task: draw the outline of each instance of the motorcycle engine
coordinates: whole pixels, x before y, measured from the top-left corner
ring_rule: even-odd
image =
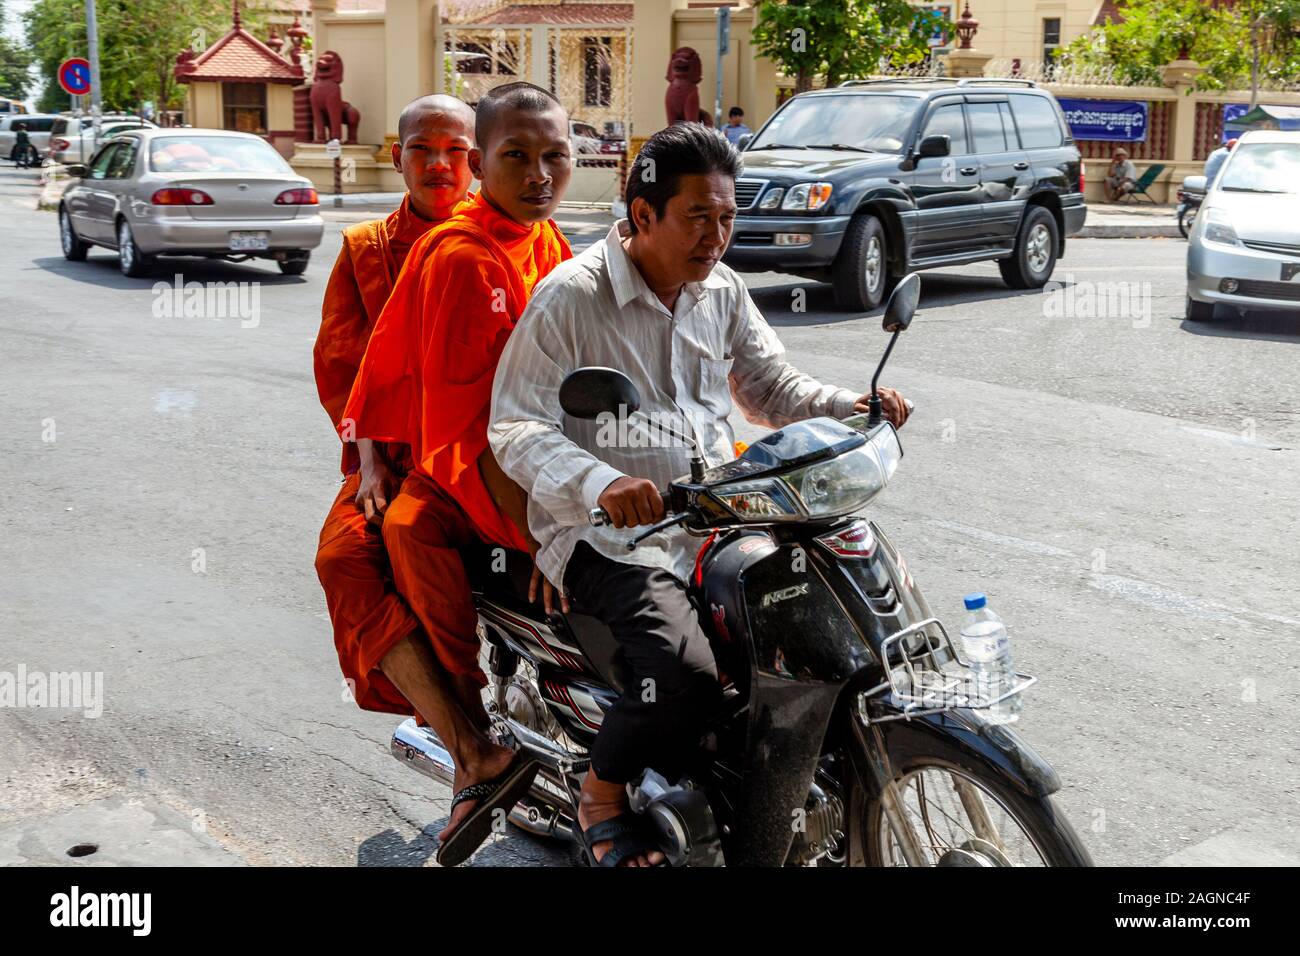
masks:
[[[818,769],[805,803],[801,826],[797,828],[788,859],[788,865],[813,866],[824,860],[831,865],[843,864],[845,856],[844,808],[839,786],[831,776]]]
[[[671,866],[724,866],[721,842],[716,822],[706,796],[688,777],[670,786],[662,775],[647,769],[636,785],[630,798],[633,811],[648,816],[660,835],[660,844]]]

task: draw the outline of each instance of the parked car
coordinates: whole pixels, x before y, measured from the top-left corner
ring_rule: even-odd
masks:
[[[1204,198],[1188,243],[1186,318],[1196,320],[1212,320],[1216,305],[1230,305],[1239,309],[1284,310],[1294,315],[1300,312],[1300,215],[1300,131],[1255,130],[1242,135]]]
[[[297,275],[306,270],[311,250],[320,244],[323,232],[317,193],[310,180],[295,173],[283,157],[260,136],[223,130],[151,128],[125,132],[104,143],[87,165],[70,164],[67,171],[78,179],[64,193],[58,210],[63,252],[70,261],[84,260],[91,244],[117,250],[122,272],[129,276],[146,275],[158,255],[194,255],[238,261],[248,258],[274,259],[284,274]]]
[[[61,115],[56,119],[50,132],[48,158],[51,162],[60,164],[75,163],[86,163],[95,152],[95,143],[93,129],[93,118],[87,114],[82,116]],[[137,116],[113,113],[101,115],[100,142],[114,134],[110,130],[144,127],[154,128],[154,123]]]
[[[725,261],[740,271],[778,271],[831,283],[840,308],[865,311],[877,307],[896,280],[911,271],[996,259],[1005,282],[1018,289],[1046,284],[1069,236],[1079,232],[1086,218],[1082,161],[1053,95],[1026,80],[970,79],[851,81],[832,89],[801,94],[787,101],[743,147],[744,173],[736,182],[737,220]]]
[[[583,154],[597,154],[602,152],[602,141],[599,133],[593,125],[580,120],[571,119],[569,124],[571,145],[574,155]]]
[[[12,162],[17,162],[15,125],[25,124],[30,141],[40,155],[44,155],[47,151],[53,125],[60,117],[55,114],[23,114],[13,113],[0,116],[0,155]]]

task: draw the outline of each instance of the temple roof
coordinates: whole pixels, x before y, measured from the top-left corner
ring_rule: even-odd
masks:
[[[205,81],[216,82],[250,82],[298,83],[303,80],[302,67],[291,63],[237,24],[224,36],[202,53],[189,60],[182,53],[175,68],[176,79],[181,82]]]
[[[631,23],[633,19],[633,3],[577,3],[561,2],[553,4],[514,4],[508,5],[470,21],[474,25],[509,25],[532,24],[569,25]]]

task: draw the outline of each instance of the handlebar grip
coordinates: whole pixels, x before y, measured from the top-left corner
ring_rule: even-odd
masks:
[[[608,525],[611,523],[608,513],[600,507],[589,510],[588,519],[591,525],[597,527]]]

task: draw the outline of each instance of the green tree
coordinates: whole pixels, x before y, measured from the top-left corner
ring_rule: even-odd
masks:
[[[752,37],[759,53],[776,61],[787,75],[794,76],[796,92],[810,90],[814,76],[824,76],[826,86],[834,86],[845,79],[877,73],[883,64],[901,66],[922,60],[927,52],[926,31],[917,28],[919,10],[906,0],[761,0]]]
[[[1121,83],[1160,85],[1159,67],[1185,54],[1206,68],[1197,85],[1202,88],[1248,88],[1258,52],[1258,76],[1262,82],[1293,80],[1300,71],[1300,0],[1243,0],[1212,5],[1201,0],[1129,0],[1120,8],[1124,22],[1107,24],[1075,40],[1066,51],[1067,60],[1076,64],[1108,67]]]
[[[101,98],[104,110],[137,110],[146,101],[152,101],[160,109],[178,106],[184,94],[171,73],[178,53],[192,44],[197,51],[215,42],[230,28],[231,6],[226,0],[96,0],[100,50]],[[24,16],[28,41],[46,85],[38,108],[51,111],[66,108],[69,99],[58,85],[55,74],[59,63],[69,56],[86,56],[85,0],[38,0]],[[265,12],[241,10],[244,27],[259,37],[264,33]]]
[[[29,50],[2,33],[6,23],[6,13],[3,3],[0,3],[0,96],[21,100],[26,98],[31,83],[30,68],[33,62],[33,58]]]

